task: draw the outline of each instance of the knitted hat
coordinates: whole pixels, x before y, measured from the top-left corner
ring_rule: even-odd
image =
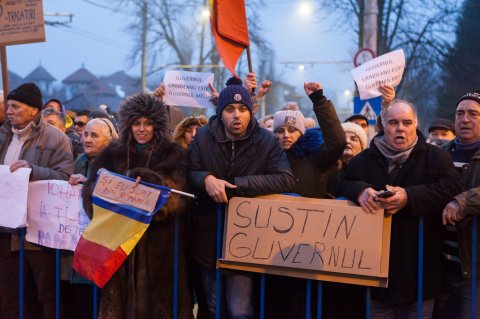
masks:
[[[455,128],[453,122],[447,119],[440,118],[433,121],[432,122],[429,127],[428,130],[429,134],[432,130],[437,129],[443,129],[453,131],[451,132],[455,133]]]
[[[246,105],[252,114],[253,109],[253,105],[251,99],[250,94],[246,88],[242,86],[242,82],[239,78],[233,77],[226,82],[226,86],[220,93],[218,99],[218,103],[216,111],[216,115],[220,115],[225,107],[230,104],[234,104],[238,103]]]
[[[458,107],[458,104],[463,100],[472,100],[480,104],[480,90],[473,90],[464,94],[458,101],[456,106]]]
[[[40,89],[33,83],[24,83],[9,93],[7,97],[7,101],[10,100],[15,100],[36,108],[40,111],[42,110],[42,95]]]
[[[341,124],[345,132],[350,132],[356,135],[358,138],[360,142],[363,151],[367,146],[367,136],[363,128],[360,126],[352,122],[346,122]]]
[[[303,114],[299,111],[285,110],[283,111],[279,111],[275,113],[274,118],[273,129],[274,133],[279,127],[286,125],[294,127],[301,132],[302,136],[305,132],[305,120]]]

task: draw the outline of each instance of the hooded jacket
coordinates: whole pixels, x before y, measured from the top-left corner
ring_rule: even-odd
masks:
[[[160,211],[156,213],[149,227],[137,245],[117,272],[102,290],[99,318],[172,318],[173,278],[175,216],[182,213],[186,200],[175,194],[171,194],[167,202]],[[114,172],[134,177],[140,176],[144,181],[184,191],[186,187],[186,160],[185,151],[177,144],[172,142],[168,130],[168,116],[164,104],[152,96],[145,94],[136,94],[125,99],[120,107],[120,139],[106,147],[92,163],[91,174],[84,188],[85,207],[91,208],[91,198],[97,173],[101,167]],[[179,247],[179,318],[193,318],[187,281],[184,246]],[[132,122],[142,117],[150,119],[154,125],[154,136],[148,145],[139,147],[135,142],[132,131]]]
[[[275,137],[268,131],[259,127],[255,118],[251,116],[246,135],[240,140],[229,140],[226,136],[224,127],[219,116],[212,116],[207,125],[199,129],[189,149],[189,174],[190,184],[197,197],[192,209],[191,220],[192,225],[190,246],[193,257],[201,266],[215,268],[216,226],[216,218],[217,204],[210,198],[205,189],[204,180],[209,174],[237,185],[236,189],[226,194],[229,198],[235,196],[252,197],[262,195],[279,193],[291,191],[294,185],[294,181],[290,166],[284,152]]]
[[[180,122],[176,127],[174,133],[174,139],[178,144],[184,148],[188,148],[188,145],[185,139],[185,133],[187,128],[193,125],[195,125],[201,127],[207,124],[208,120],[205,116],[201,115],[199,116],[191,116],[187,117]]]

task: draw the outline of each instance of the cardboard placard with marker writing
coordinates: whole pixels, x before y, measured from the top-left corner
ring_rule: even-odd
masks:
[[[235,197],[230,200],[225,221],[223,249],[223,257],[216,262],[219,267],[305,278],[380,287],[386,287],[388,283],[388,269],[391,217],[385,216],[383,210],[379,210],[374,214],[367,214],[358,206],[348,201],[316,199],[279,195],[270,195],[254,198]]]

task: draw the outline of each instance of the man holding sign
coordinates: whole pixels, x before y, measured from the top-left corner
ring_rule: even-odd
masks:
[[[259,127],[253,113],[253,107],[249,92],[238,78],[232,78],[227,81],[227,87],[222,90],[219,96],[216,116],[211,117],[208,124],[199,130],[190,148],[189,158],[190,180],[192,188],[198,195],[198,200],[193,209],[190,247],[195,261],[200,267],[210,316],[214,318],[216,311],[216,275],[215,271],[216,223],[217,204],[227,203],[229,198],[235,195],[249,197],[260,195],[286,192],[294,187],[294,179],[287,158],[275,137],[268,131]],[[226,295],[221,298],[227,302],[226,306],[231,318],[253,318],[252,289],[253,275],[244,273],[233,272],[224,278],[223,282],[226,286]]]
[[[438,147],[427,144],[424,138],[417,129],[418,125],[417,114],[413,105],[404,100],[394,100],[390,106],[383,109],[381,117],[385,133],[377,135],[372,141],[369,148],[362,152],[351,160],[345,176],[346,180],[341,186],[343,195],[359,204],[367,214],[379,209],[385,209],[386,213],[394,215],[392,219],[388,288],[377,288],[372,291],[372,318],[416,318],[418,307],[417,303],[418,231],[420,217],[423,217],[425,245],[423,263],[423,317],[431,317],[434,301],[441,289],[441,270],[440,263],[442,251],[442,239],[443,231],[440,219],[443,207],[463,188],[463,184],[448,155]]]
[[[32,83],[26,83],[11,92],[7,97],[6,109],[7,121],[0,129],[0,164],[9,165],[12,172],[22,168],[27,168],[31,169],[30,181],[55,179],[60,180],[67,180],[73,172],[74,166],[72,150],[68,137],[60,131],[49,124],[44,123],[42,113],[42,95],[38,87]],[[25,300],[27,315],[33,304],[39,301],[42,311],[43,318],[53,318],[55,314],[55,259],[54,250],[44,249],[37,245],[25,242],[25,256],[26,286],[32,285],[27,279],[31,278],[35,281],[32,286],[37,288],[37,300]],[[4,229],[1,233],[0,248],[0,302],[0,313],[7,318],[13,318],[18,317],[18,286],[18,240],[17,231]],[[11,251],[11,245],[15,251]],[[26,293],[26,297],[31,295]]]

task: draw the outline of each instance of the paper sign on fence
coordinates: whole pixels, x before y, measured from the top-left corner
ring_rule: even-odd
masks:
[[[213,84],[214,78],[214,73],[178,71],[167,71],[164,78],[165,92],[164,101],[167,105],[195,107],[202,108],[209,108],[214,106],[210,100],[212,97],[212,91],[209,86],[209,82]]]
[[[0,226],[11,228],[24,227],[27,222],[27,206],[28,186],[31,169],[29,168],[21,168],[12,173],[10,171],[10,166],[6,165],[0,165],[0,206],[2,209],[0,215]]]
[[[50,180],[32,182],[29,186],[28,203],[28,224],[26,236],[26,240],[33,243],[52,248],[63,249],[74,251],[82,233],[90,221],[83,208],[81,193],[82,191],[82,185],[71,186],[67,181]]]
[[[350,71],[358,87],[360,98],[364,100],[376,97],[381,95],[378,89],[380,85],[386,85],[397,86],[401,81],[405,66],[405,56],[403,50],[399,49],[380,56],[361,65]]]

